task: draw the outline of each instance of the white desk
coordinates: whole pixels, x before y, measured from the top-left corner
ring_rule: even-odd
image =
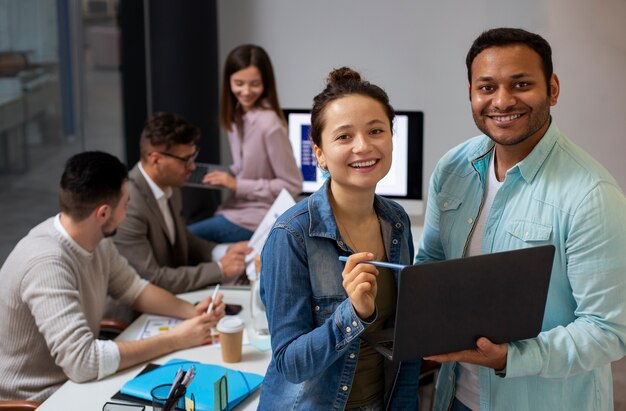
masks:
[[[118,391],[125,382],[133,378],[144,368],[145,363],[117,373],[102,380],[78,384],[71,381],[67,382],[37,409],[40,411],[69,411],[100,410],[106,401],[111,401],[112,396]],[[271,351],[263,352],[251,345],[243,345],[242,362],[236,363],[224,363],[221,358],[221,352],[219,348],[210,346],[202,346],[180,351],[155,359],[149,362],[162,364],[173,358],[178,358],[220,365],[242,371],[264,375],[271,358]],[[243,305],[243,309],[239,315],[247,322],[249,338],[254,339],[254,333],[251,327],[250,290],[232,289],[221,287],[220,292],[224,294],[224,302]],[[124,340],[134,340],[143,328],[146,316],[142,315],[125,330],[117,339]],[[260,388],[237,406],[236,410],[256,410],[260,393]],[[182,294],[180,297],[191,302],[196,302],[206,297],[212,293],[212,289]],[[145,410],[152,410],[148,405]]]

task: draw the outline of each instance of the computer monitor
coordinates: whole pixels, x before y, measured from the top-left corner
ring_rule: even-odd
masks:
[[[389,173],[378,183],[376,193],[391,198],[402,200],[422,200],[422,183],[423,121],[423,113],[418,111],[396,111],[396,115],[393,125],[393,156],[392,163]],[[294,152],[295,158],[303,177],[303,194],[309,194],[317,190],[325,180],[320,169],[317,165],[312,143],[309,138],[311,115],[309,110],[297,109],[283,109],[288,125],[289,138]]]

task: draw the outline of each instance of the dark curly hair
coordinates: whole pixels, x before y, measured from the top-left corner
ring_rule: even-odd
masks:
[[[193,144],[198,144],[200,137],[200,129],[189,123],[182,117],[174,113],[156,112],[145,123],[140,139],[140,144],[141,158],[145,160],[153,149],[157,147],[161,148],[166,151],[175,145],[182,144],[188,145]]]

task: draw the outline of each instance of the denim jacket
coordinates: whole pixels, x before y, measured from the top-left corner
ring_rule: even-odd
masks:
[[[370,325],[359,319],[342,285],[343,263],[338,260],[339,256],[352,254],[352,250],[342,240],[329,202],[327,182],[322,188],[284,213],[273,227],[262,251],[261,298],[265,305],[271,337],[273,354],[263,384],[259,410],[344,410],[349,395],[359,354],[360,334]],[[376,195],[374,205],[380,220],[388,260],[393,263],[410,264],[414,251],[408,216],[398,204]],[[393,365],[389,362],[385,374],[390,376],[391,386],[387,393],[389,409],[417,409],[417,389],[421,360]]]
[[[479,367],[480,410],[607,410],[613,408],[611,368],[609,363],[626,355],[626,200],[618,185],[605,169],[568,139],[553,124],[528,156],[507,172],[505,180],[495,197],[484,227],[482,253],[489,253],[552,244],[556,249],[541,333],[535,338],[508,343],[506,378],[497,377],[492,369]],[[474,224],[482,206],[485,177],[494,145],[487,136],[479,136],[451,150],[438,164],[431,179],[425,223],[416,263],[462,257]],[[443,364],[439,376],[435,405],[435,410],[447,410],[454,395],[457,367],[455,363]]]

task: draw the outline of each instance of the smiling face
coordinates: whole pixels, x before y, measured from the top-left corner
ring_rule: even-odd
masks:
[[[321,147],[315,144],[314,149],[318,162],[323,168],[327,168],[331,176],[333,188],[339,187],[345,189],[374,191],[378,182],[387,174],[390,168],[392,159],[392,132],[389,120],[381,104],[372,98],[361,95],[355,94],[337,99],[328,104],[324,110],[324,127],[321,133]]]
[[[470,87],[470,95],[473,118],[478,128],[498,144],[505,146],[517,146],[532,149],[545,133],[550,123],[550,107],[556,104],[559,92],[559,84],[556,75],[552,74],[550,96],[542,68],[540,56],[530,48],[520,43],[508,46],[487,48],[478,54],[472,64],[472,77]]]
[[[230,76],[230,87],[231,91],[241,106],[244,112],[246,112],[254,108],[258,100],[263,93],[264,89],[263,80],[262,76],[259,70],[256,66],[249,66],[247,68],[237,71]]]

